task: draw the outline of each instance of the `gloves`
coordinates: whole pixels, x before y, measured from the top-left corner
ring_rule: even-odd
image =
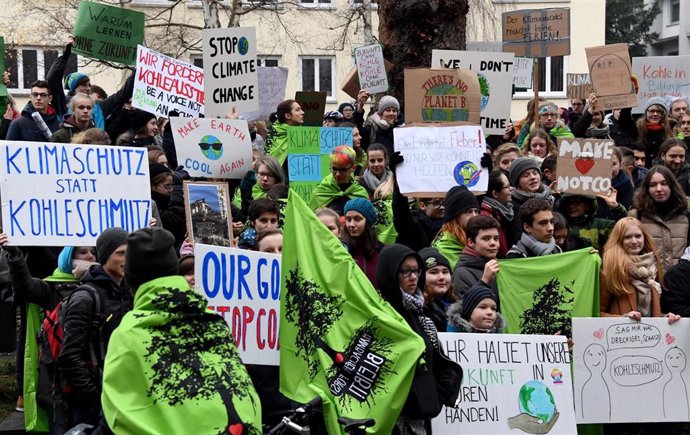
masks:
[[[398,150],[391,155],[389,163],[389,166],[392,172],[396,172],[396,168],[399,164],[404,162],[404,158]]]
[[[484,153],[482,157],[481,156],[480,164],[482,168],[486,168],[489,173],[493,170],[493,163],[491,155],[487,152],[488,153]]]

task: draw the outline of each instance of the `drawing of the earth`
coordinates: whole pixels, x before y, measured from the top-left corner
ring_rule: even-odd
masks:
[[[434,122],[467,121],[469,118],[469,112],[468,108],[444,108],[434,104],[430,107],[425,107],[423,102],[422,113],[422,117],[425,122]],[[465,94],[453,84],[440,84],[431,88],[426,92],[425,96],[430,97],[428,101],[437,101],[436,97],[449,96],[458,96],[458,101]]]
[[[480,111],[484,111],[488,103],[490,96],[490,88],[489,83],[484,74],[478,73],[478,79],[480,87]]]
[[[526,413],[541,420],[542,423],[548,423],[553,417],[556,411],[555,401],[551,391],[541,381],[529,381],[520,388],[519,395],[519,408],[521,412]]]

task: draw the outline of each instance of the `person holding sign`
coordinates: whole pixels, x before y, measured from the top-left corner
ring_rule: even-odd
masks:
[[[604,120],[604,112],[599,110],[597,106],[597,95],[593,93],[589,96],[587,104],[582,115],[573,126],[572,129],[573,134],[577,137],[600,139],[610,139],[611,137],[609,125]]]
[[[331,165],[331,174],[327,175],[314,189],[312,193],[312,198],[310,202],[310,207],[314,210],[325,206],[334,209],[339,215],[343,216],[343,208],[346,202],[354,198],[368,198],[369,196],[363,186],[355,181],[353,173],[355,168],[356,156],[354,149],[346,145],[342,145],[333,149],[330,155]]]
[[[304,112],[298,103],[294,100],[289,99],[282,102],[278,106],[276,112],[277,122],[273,123],[269,135],[266,140],[265,148],[268,155],[274,157],[282,167],[287,159],[288,151],[287,129],[291,126],[301,126],[304,122]]]
[[[187,231],[184,204],[184,197],[181,189],[174,189],[174,185],[177,181],[180,186],[182,181],[174,176],[173,172],[166,166],[159,163],[154,163],[149,165],[151,189],[151,197],[155,203],[160,215],[160,225],[174,235],[176,239],[176,246],[181,246],[184,240]]]
[[[445,200],[444,223],[440,231],[432,243],[432,247],[436,248],[448,260],[450,265],[455,266],[467,242],[465,230],[467,226],[467,222],[473,217],[479,215],[479,204],[473,193],[468,190],[466,186],[454,186],[447,194]]]
[[[386,147],[389,155],[394,154],[394,138],[393,129],[403,124],[399,119],[400,105],[396,98],[388,95],[381,98],[378,103],[378,109],[376,113],[369,118],[370,125],[364,126],[364,107],[369,96],[368,91],[360,90],[358,94],[358,101],[357,110],[353,116],[353,121],[357,126],[362,137],[362,146],[366,150],[371,143],[380,143]]]
[[[67,115],[62,122],[61,128],[54,133],[50,142],[73,143],[72,139],[74,135],[96,127],[92,119],[92,115],[94,104],[93,100],[88,94],[80,93],[75,95],[71,102],[71,109],[72,115]]]

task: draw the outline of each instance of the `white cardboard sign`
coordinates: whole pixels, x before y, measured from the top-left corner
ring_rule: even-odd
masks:
[[[670,107],[671,100],[681,97],[690,99],[690,55],[682,56],[632,57],[632,71],[638,77],[639,89],[637,96],[639,105],[633,109],[633,113],[643,113],[645,101],[653,97],[659,97],[664,98]]]
[[[356,65],[361,89],[365,90],[371,94],[387,92],[389,87],[386,69],[384,63],[383,50],[381,44],[373,44],[371,45],[355,48],[354,52]]]
[[[250,120],[267,120],[271,113],[275,112],[277,107],[285,98],[285,93],[288,76],[288,69],[283,67],[257,67],[258,77],[258,86],[259,110],[252,112],[248,112],[244,114],[245,119]]]

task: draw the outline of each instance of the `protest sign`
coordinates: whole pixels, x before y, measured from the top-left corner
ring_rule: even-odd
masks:
[[[4,46],[4,38],[0,35],[0,53],[2,53],[2,56],[0,56],[0,78],[3,77],[5,71]],[[7,88],[5,84],[0,79],[0,97],[7,97]]]
[[[548,261],[544,261],[544,257],[537,257],[503,260],[499,260],[500,270],[496,277],[500,298],[501,312],[506,322],[505,332],[511,333],[552,335],[558,332],[566,336],[571,337],[571,317],[591,317],[599,314],[599,274],[601,259],[598,253],[590,248],[560,254],[548,255]]]
[[[570,8],[547,8],[545,9],[530,9],[510,11],[502,13],[502,31],[503,51],[513,53],[518,56],[533,58],[559,56],[565,56],[570,54]]]
[[[667,318],[655,318],[645,317],[639,322],[623,317],[607,318],[573,318],[573,374],[577,423],[607,423],[674,422],[690,420],[690,407],[687,388],[690,383],[690,373],[686,369],[690,352],[690,319],[684,318],[669,326]]]
[[[389,85],[383,57],[382,46],[379,44],[373,44],[371,45],[355,48],[354,52],[357,71],[361,89],[370,93],[370,94],[387,92]]]
[[[559,154],[557,159],[558,169],[558,188],[560,192],[596,197],[596,195],[607,193],[611,188],[611,161],[615,144],[613,140],[609,139],[569,138],[558,138],[558,144]]]
[[[120,63],[133,66],[136,62],[137,45],[144,43],[144,13],[130,9],[126,9],[93,2],[81,1],[79,5],[73,31],[74,39],[73,52],[95,59]]]
[[[666,99],[668,105],[674,98],[690,98],[690,55],[680,56],[632,57],[632,70],[638,79],[639,89],[637,96],[638,101],[633,113],[643,113],[645,101],[653,97],[660,97]]]
[[[472,191],[486,191],[488,184],[488,171],[480,165],[481,158],[486,149],[486,144],[481,127],[467,125],[457,126],[420,126],[396,128],[394,132],[395,151],[399,151],[405,160],[397,169],[397,178],[401,193],[408,195],[423,196],[442,196],[454,186],[463,185]]]
[[[0,167],[0,196],[2,200],[2,227],[13,246],[95,246],[97,237],[107,228],[120,227],[130,232],[149,226],[151,215],[151,196],[147,150],[143,148],[53,143],[0,141],[0,158],[3,163]]]
[[[341,90],[347,94],[354,99],[357,99],[360,88],[360,84],[356,66],[355,66],[348,72],[344,78],[341,83]],[[389,75],[393,67],[393,64],[384,59],[384,64],[387,75],[388,73]]]
[[[323,123],[323,119],[325,112],[327,93],[325,92],[311,91],[298,91],[295,96],[295,100],[300,106],[304,112],[304,121],[303,126],[321,126]]]
[[[330,154],[334,148],[340,145],[347,145],[352,147],[352,128],[324,127],[289,127],[288,132],[288,169],[290,188],[300,195],[308,204],[311,199],[311,193],[314,189],[330,171]]]
[[[533,86],[533,76],[534,60],[531,58],[515,56],[513,83],[516,89],[531,89]]]
[[[163,117],[169,117],[168,113],[173,110],[179,111],[180,116],[197,118],[204,112],[204,90],[203,86],[204,74],[202,69],[139,45],[137,53],[137,67],[132,98],[132,106]]]
[[[420,122],[449,122],[464,121],[474,124],[479,124],[480,118],[480,88],[476,71],[471,70],[414,68],[404,70],[405,119],[407,123]]]
[[[219,29],[202,29],[203,60],[204,68],[205,112],[206,116],[223,116],[231,112],[233,105],[241,113],[256,111],[259,107],[258,89],[256,33],[254,27],[235,27]]]
[[[573,74],[567,73],[567,95],[569,99],[582,99],[586,100],[593,91],[593,90],[589,74],[586,73],[582,74]]]
[[[288,75],[288,69],[283,67],[257,67],[258,79],[258,88],[259,110],[251,112],[245,112],[244,117],[248,120],[267,120],[271,113],[275,112],[277,107],[285,98],[285,92]]]
[[[570,357],[566,337],[560,336],[458,333],[438,333],[439,341],[449,358],[462,366],[464,374],[457,408],[444,407],[440,414],[432,420],[432,434],[455,435],[459,433],[482,434],[500,434],[511,433],[518,429],[525,433],[573,434],[577,432],[573,405],[572,382],[569,363]]]
[[[281,281],[281,255],[239,249],[195,244],[195,290],[206,297],[209,302],[209,308],[220,314],[228,323],[244,364],[279,365],[279,332]]]
[[[634,107],[637,103],[636,93],[631,79],[632,69],[627,43],[622,43],[602,46],[585,48],[593,91],[597,96],[597,105],[606,110]]]
[[[178,161],[192,177],[225,178],[241,179],[251,168],[252,160],[251,138],[249,134],[247,122],[243,120],[218,118],[186,118],[174,117],[170,119]]]
[[[514,55],[510,53],[494,52],[478,52],[447,50],[432,50],[432,67],[437,68],[467,69],[476,71],[480,87],[480,124],[485,134],[503,134],[510,119],[510,107],[514,68]]]
[[[229,247],[233,246],[232,218],[228,191],[229,187],[227,183],[199,182],[184,181],[184,188],[185,210],[188,236],[194,244],[199,243],[209,245]]]

